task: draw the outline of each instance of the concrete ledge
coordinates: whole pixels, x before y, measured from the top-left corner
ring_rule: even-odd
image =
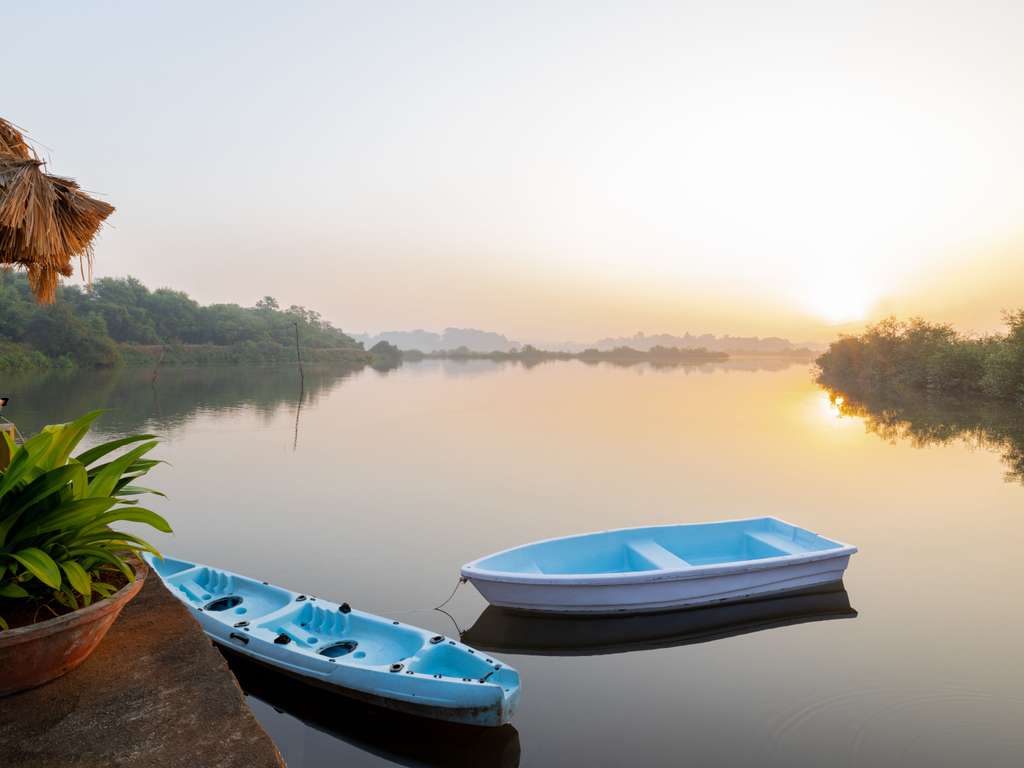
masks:
[[[129,603],[96,651],[78,669],[42,687],[0,699],[0,764],[7,768],[64,766],[70,768],[153,765],[169,768],[280,768],[284,763],[274,743],[253,717],[227,664],[184,607],[164,587],[159,578],[151,573],[139,595]]]

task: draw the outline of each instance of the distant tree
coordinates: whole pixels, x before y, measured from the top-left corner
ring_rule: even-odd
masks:
[[[368,351],[375,356],[393,358],[400,358],[402,353],[398,347],[386,341],[382,340],[373,345]]]
[[[115,365],[120,359],[116,345],[105,333],[101,318],[85,321],[77,318],[68,304],[59,303],[45,307],[31,318],[23,339],[36,349],[51,357],[67,357],[88,366],[103,367]]]

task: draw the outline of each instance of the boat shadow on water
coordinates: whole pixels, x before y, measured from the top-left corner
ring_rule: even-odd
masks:
[[[678,610],[671,612],[617,616],[549,615],[529,613],[492,606],[487,607],[473,625],[462,633],[462,641],[482,650],[517,654],[555,656],[587,656],[672,647],[705,642],[774,628],[827,620],[857,617],[843,583],[839,581],[774,596],[739,602]]]
[[[499,768],[516,768],[520,762],[519,734],[513,726],[489,727],[472,726],[427,719],[374,706],[337,693],[311,686],[222,646],[217,646],[228,662],[245,695],[261,702],[278,712],[292,716],[311,728],[371,754],[404,766],[448,766],[454,768],[483,765]]]

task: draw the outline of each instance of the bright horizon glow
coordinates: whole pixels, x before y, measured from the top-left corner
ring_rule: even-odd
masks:
[[[184,290],[203,303],[233,301],[249,306],[265,294],[314,308],[350,332],[458,326],[495,330],[521,341],[587,340],[643,332],[785,335],[794,341],[821,341],[887,314],[921,314],[977,332],[999,328],[1001,309],[1018,306],[1024,277],[1024,155],[1018,147],[1024,131],[1024,6],[1018,3],[825,3],[802,0],[785,8],[729,0],[595,8],[591,3],[398,5],[311,3],[299,6],[180,3],[9,8],[11,28],[46,29],[48,56],[39,58],[31,35],[10,40],[2,55],[14,62],[33,61],[32,75],[7,84],[3,112],[41,144],[54,172],[72,176],[119,208],[96,246],[96,275],[135,275],[147,284]]]

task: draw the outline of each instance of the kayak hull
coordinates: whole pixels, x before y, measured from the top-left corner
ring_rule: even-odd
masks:
[[[496,659],[430,631],[349,608],[312,596],[293,592],[223,570],[187,561],[146,557],[172,593],[187,606],[208,636],[219,644],[315,686],[327,688],[379,706],[424,717],[478,726],[499,726],[509,722],[519,701],[519,673]]]
[[[855,547],[825,538],[775,518],[752,518],[712,523],[622,529],[542,541],[507,550],[467,564],[461,572],[491,605],[534,613],[594,614],[651,613],[774,595],[841,580]]]

